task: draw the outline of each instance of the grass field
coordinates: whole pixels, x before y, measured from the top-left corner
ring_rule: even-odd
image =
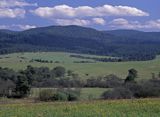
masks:
[[[156,73],[157,75],[160,71],[160,56],[157,57],[157,59],[149,61],[131,62],[113,62],[115,63],[110,62],[104,63],[105,62],[87,63],[74,63],[74,61],[84,61],[84,59],[72,58],[69,56],[74,53],[53,52],[38,52],[36,53],[18,53],[6,55],[1,55],[0,58],[0,66],[3,67],[7,67],[12,68],[16,70],[24,69],[27,65],[31,65],[39,67],[42,66],[47,66],[50,68],[52,68],[56,66],[63,66],[67,69],[68,69],[72,70],[79,74],[82,78],[86,78],[92,76],[96,76],[112,74],[118,75],[119,77],[124,78],[126,77],[128,70],[128,69],[133,68],[137,69],[139,73],[139,78],[144,79],[145,79],[151,78],[151,73]],[[52,60],[54,62],[52,63],[47,63],[29,62],[29,61],[33,59],[34,59]],[[83,55],[83,56],[102,57],[102,56],[87,55]],[[54,63],[55,61],[59,61],[61,63]],[[89,76],[84,75],[86,74],[89,74]]]
[[[101,101],[97,101],[77,102],[65,102],[45,103],[32,103],[14,104],[4,104],[0,105],[0,117],[159,117],[160,115],[160,99],[140,99],[138,100],[119,100]]]

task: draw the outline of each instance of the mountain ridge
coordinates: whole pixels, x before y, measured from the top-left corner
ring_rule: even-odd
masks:
[[[133,30],[119,30],[105,31],[101,31],[91,28],[84,27],[72,25],[70,26],[57,26],[41,27],[18,32],[7,30],[0,30],[0,53],[2,54],[15,52],[36,51],[63,51],[79,53],[84,53],[100,55],[104,55],[121,57],[125,60],[149,60],[154,59],[156,55],[160,54],[160,33],[158,32],[145,32]]]

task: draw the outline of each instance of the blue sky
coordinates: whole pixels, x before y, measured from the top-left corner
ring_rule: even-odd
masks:
[[[125,29],[132,29],[146,31],[160,31],[160,0],[0,0],[0,29],[23,30],[39,27],[45,26],[56,25],[77,25],[95,28],[99,30]]]

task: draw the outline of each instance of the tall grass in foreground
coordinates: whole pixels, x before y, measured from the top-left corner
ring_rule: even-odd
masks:
[[[121,100],[101,101],[96,101],[76,102],[65,102],[47,103],[38,103],[18,104],[0,105],[0,117],[159,117],[160,115],[160,99],[141,99],[137,100]]]

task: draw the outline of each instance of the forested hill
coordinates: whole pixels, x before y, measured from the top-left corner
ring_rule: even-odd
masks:
[[[106,55],[120,57],[124,60],[149,60],[153,59],[157,56],[156,55],[160,54],[160,33],[158,32],[144,32],[132,30],[124,30],[104,31],[100,31],[90,28],[83,27],[77,26],[52,26],[48,27],[42,27],[28,30],[24,31],[18,32],[7,30],[0,30],[0,54],[13,53],[11,52],[40,51],[64,51],[69,52],[84,53],[102,55]]]

